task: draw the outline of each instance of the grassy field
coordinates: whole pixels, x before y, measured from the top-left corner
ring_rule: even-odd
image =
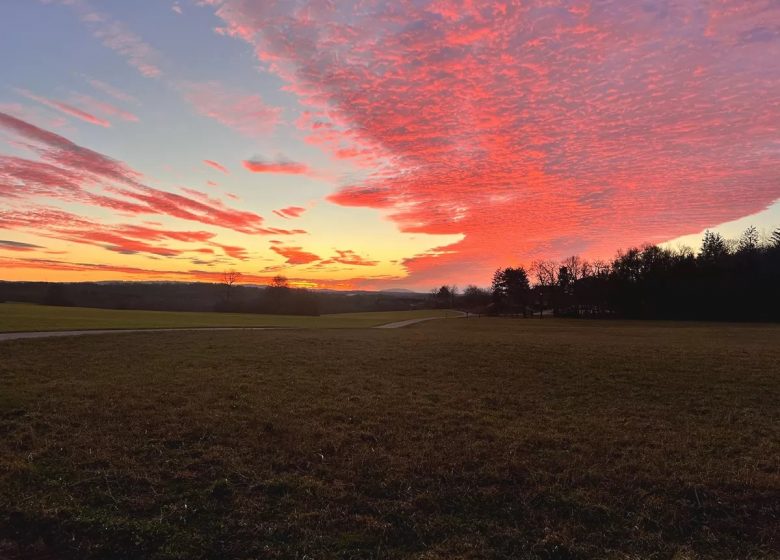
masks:
[[[4,342],[0,346],[0,556],[48,558],[215,558],[617,559],[780,558],[780,326],[715,325],[504,319],[463,319],[425,323],[403,330],[323,330],[157,333]]]
[[[0,332],[43,331],[87,329],[221,327],[260,327],[265,326],[303,328],[363,328],[402,320],[443,315],[446,311],[434,310],[335,314],[315,317],[307,316],[272,315],[228,313],[119,310],[67,307],[58,307],[28,304],[6,303],[0,305]]]

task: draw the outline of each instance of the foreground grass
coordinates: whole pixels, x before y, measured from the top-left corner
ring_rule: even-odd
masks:
[[[780,505],[780,328],[775,326],[683,325],[483,319],[432,322],[396,331],[356,330],[166,333],[6,342],[0,349],[0,555],[50,553],[52,558],[675,558],[777,558]]]
[[[60,307],[26,304],[0,303],[0,332],[43,331],[91,329],[150,328],[238,327],[260,327],[264,326],[302,328],[363,328],[402,320],[443,315],[444,311],[432,310],[335,314],[315,317],[305,316],[273,315],[227,313],[120,310],[68,307]]]

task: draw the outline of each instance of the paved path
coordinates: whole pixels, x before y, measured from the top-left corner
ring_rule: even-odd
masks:
[[[441,319],[463,317],[467,316],[467,314],[463,312],[457,311],[453,311],[454,317],[441,317],[443,316],[413,319],[395,322],[377,326],[372,327],[378,329],[387,329],[402,328],[411,325],[427,321]]]
[[[115,334],[153,332],[194,331],[214,331],[237,330],[278,330],[286,327],[183,327],[181,328],[162,328],[130,329],[105,329],[83,330],[44,331],[32,332],[20,332],[0,333],[0,342],[8,340],[60,337],[102,334]]]

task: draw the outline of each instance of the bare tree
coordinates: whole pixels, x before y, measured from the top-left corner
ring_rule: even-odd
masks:
[[[276,288],[285,289],[289,288],[289,281],[285,276],[281,275],[277,275],[271,280],[270,285],[271,288]]]
[[[225,296],[227,304],[229,304],[231,300],[232,293],[234,285],[238,283],[242,275],[241,273],[233,269],[230,269],[223,272],[222,284],[225,286]]]
[[[566,268],[572,281],[576,281],[587,275],[586,272],[590,265],[580,257],[575,255],[562,260],[561,266]]]
[[[552,261],[537,260],[533,262],[530,269],[536,280],[536,286],[539,297],[540,320],[543,314],[545,296],[551,297],[557,283],[557,272],[558,268],[556,263]]]

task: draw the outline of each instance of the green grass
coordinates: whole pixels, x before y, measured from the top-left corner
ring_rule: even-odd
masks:
[[[0,342],[0,557],[193,559],[198,558],[632,559],[779,558],[780,505],[780,327],[771,325],[683,324],[504,319],[433,321],[402,330],[320,330],[154,333]]]
[[[270,315],[230,313],[213,313],[123,310],[47,306],[28,304],[6,303],[0,305],[0,332],[72,330],[87,329],[221,327],[259,327],[264,326],[302,328],[363,328],[402,320],[443,315],[443,311],[435,310],[335,314],[316,317],[304,316]]]

